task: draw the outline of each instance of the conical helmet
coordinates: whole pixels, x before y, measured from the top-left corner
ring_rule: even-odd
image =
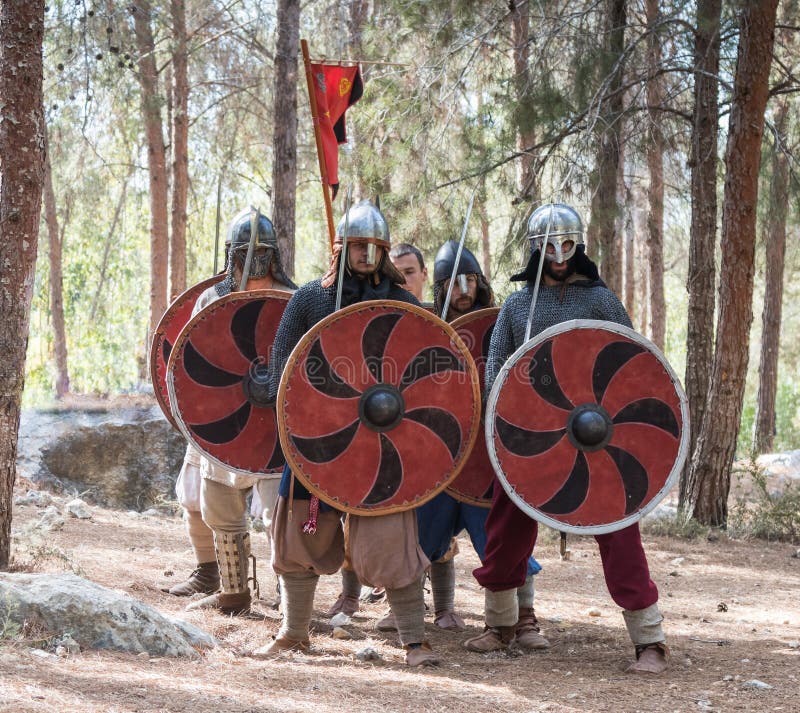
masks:
[[[453,270],[458,249],[458,243],[454,240],[449,240],[441,246],[436,255],[434,263],[434,282],[438,282],[449,279],[453,274]],[[463,246],[456,275],[465,274],[483,274],[479,262],[471,251]]]
[[[541,206],[534,211],[528,220],[527,235],[531,250],[541,249],[545,240],[554,247],[554,252],[545,254],[548,260],[560,263],[570,259],[574,254],[578,244],[584,244],[584,233],[582,221],[577,211],[572,207],[562,203],[549,203]],[[565,243],[573,243],[565,251],[563,248]]]

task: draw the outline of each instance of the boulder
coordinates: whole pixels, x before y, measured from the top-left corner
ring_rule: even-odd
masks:
[[[70,573],[50,574],[0,573],[0,620],[7,618],[20,626],[25,622],[38,625],[55,636],[70,637],[82,649],[108,649],[139,654],[145,652],[152,656],[183,657],[198,657],[197,649],[214,647],[217,643],[209,634],[186,622],[166,616],[149,606],[127,594],[106,588]]]
[[[157,503],[174,497],[174,486],[185,451],[185,440],[163,417],[157,407],[139,407],[98,412],[70,411],[24,413],[20,430],[18,472],[34,482],[55,491],[77,494],[105,507],[143,510]]]

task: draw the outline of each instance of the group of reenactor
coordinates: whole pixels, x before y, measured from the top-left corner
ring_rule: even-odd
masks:
[[[457,537],[465,529],[482,564],[473,574],[485,592],[485,630],[463,642],[470,652],[491,652],[514,646],[529,651],[549,648],[534,613],[534,576],[541,568],[533,556],[538,522],[520,509],[491,472],[485,501],[473,505],[443,490],[417,507],[375,515],[345,513],[316,496],[275,453],[264,472],[237,471],[189,445],[176,490],[198,566],[187,579],[167,590],[177,596],[205,594],[189,607],[213,607],[230,616],[248,612],[253,597],[248,515],[264,518],[271,546],[271,565],[278,578],[282,624],[271,642],[252,653],[256,657],[271,657],[288,650],[307,651],[318,576],[341,572],[342,592],[327,614],[354,614],[360,606],[362,586],[371,587],[372,602],[384,596],[391,611],[376,625],[383,631],[397,631],[409,666],[439,664],[425,635],[424,582],[430,578],[435,626],[456,632],[467,628],[455,609]],[[329,269],[323,276],[298,288],[282,270],[275,230],[267,217],[251,208],[234,217],[228,235],[226,273],[197,297],[191,319],[198,322],[208,307],[228,295],[256,290],[285,291],[287,299],[265,362],[254,363],[246,390],[254,410],[282,409],[281,377],[294,350],[314,326],[343,308],[369,301],[393,301],[428,309],[448,323],[474,312],[496,307],[494,292],[474,254],[453,239],[440,247],[433,265],[433,304],[423,302],[428,273],[422,253],[410,243],[392,244],[386,219],[376,204],[365,199],[351,206],[337,228]],[[522,284],[499,309],[488,346],[483,393],[488,394],[507,361],[529,338],[570,319],[592,319],[632,326],[623,306],[600,279],[596,265],[585,255],[582,220],[573,207],[549,203],[533,212],[528,222],[529,259],[525,268],[511,279]],[[596,535],[608,591],[620,607],[636,653],[630,672],[661,673],[669,662],[656,586],[651,579],[636,522],[615,531]],[[391,392],[373,401],[375,424],[391,418]]]

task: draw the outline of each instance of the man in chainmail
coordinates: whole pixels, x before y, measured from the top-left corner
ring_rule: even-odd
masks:
[[[454,538],[463,530],[467,531],[478,556],[483,560],[486,541],[485,521],[489,512],[487,508],[461,502],[447,492],[443,492],[417,509],[420,543],[426,555],[431,561],[430,576],[436,626],[446,630],[460,631],[465,629],[464,621],[455,611],[455,555],[459,552]],[[447,320],[451,321],[465,314],[495,305],[494,294],[474,254],[464,246],[456,270],[457,243],[451,239],[438,250],[434,263],[434,309],[437,316],[442,314],[451,278],[455,280],[447,312]],[[527,649],[539,649],[548,647],[549,643],[540,633],[533,610],[533,575],[542,569],[531,556],[524,585],[519,588],[520,614],[515,633],[517,645]],[[379,629],[389,630],[394,624],[392,615],[379,621]]]
[[[548,204],[534,211],[527,225],[532,252],[525,270],[510,279],[525,282],[525,287],[511,295],[504,303],[492,334],[485,375],[487,395],[505,361],[523,344],[541,250],[545,250],[544,269],[530,332],[531,337],[554,325],[573,319],[608,320],[631,328],[631,322],[622,304],[600,279],[596,266],[584,253],[582,221],[575,209],[563,204]],[[484,564],[473,572],[485,591],[486,631],[471,641],[482,640],[485,646],[505,647],[512,641],[518,614],[518,603],[515,590],[525,579],[528,556],[536,544],[538,524],[516,507],[497,481],[487,524],[487,540]],[[607,588],[615,602],[622,607],[624,620],[635,648],[636,661],[627,669],[634,673],[661,673],[667,668],[668,652],[661,624],[663,619],[657,605],[658,591],[651,578],[637,523],[616,532],[594,536],[599,546]]]
[[[250,546],[247,518],[247,497],[251,492],[257,516],[263,518],[268,528],[280,476],[271,474],[258,476],[228,470],[216,465],[189,446],[180,477],[179,499],[184,507],[188,533],[198,562],[197,567],[187,581],[173,588],[170,593],[181,595],[193,594],[192,589],[210,595],[191,604],[188,608],[217,608],[227,614],[240,614],[249,610],[251,597],[248,581]],[[250,243],[251,226],[256,224],[257,230],[245,290],[272,289],[293,291],[297,288],[281,267],[275,230],[270,220],[252,207],[240,212],[231,223],[226,244],[230,246],[228,250],[226,277],[203,292],[196,301],[193,316],[218,299],[239,289]]]
[[[383,213],[367,199],[350,208],[347,218],[339,224],[330,267],[326,275],[301,287],[290,300],[279,326],[270,363],[270,395],[277,395],[280,378],[291,351],[311,327],[335,311],[340,260],[346,260],[342,286],[342,306],[369,300],[397,300],[417,305],[416,297],[401,287],[403,280],[388,258],[389,232]],[[311,494],[296,480],[287,465],[284,472],[272,525],[273,551],[272,565],[281,582],[283,620],[274,642],[253,652],[254,657],[270,657],[286,650],[308,650],[315,589],[320,575],[335,573],[341,567],[345,555],[344,536],[340,513],[320,502],[313,535],[303,531],[303,523],[311,520]],[[413,666],[439,663],[424,636],[424,605],[422,579],[429,563],[418,544],[416,517],[413,511],[368,517],[349,515],[349,555],[355,575],[365,584],[385,587],[388,601],[396,613],[401,642],[406,650],[406,663]],[[341,252],[346,224],[347,228],[347,252]]]
[[[405,279],[404,287],[424,306],[424,294],[428,273],[422,254],[418,248],[408,243],[399,243],[392,246],[389,252],[389,258],[396,269]],[[347,556],[348,545],[347,528],[345,526],[346,558],[341,570],[342,586],[339,596],[327,612],[327,616],[332,617],[340,612],[351,616],[359,610],[359,599],[373,603],[384,599],[385,591],[380,587],[370,588],[365,595],[361,595],[362,586],[354,572]],[[393,617],[385,618],[378,623],[378,628],[382,630],[395,630]],[[386,623],[391,619],[391,628],[385,628],[381,622]]]

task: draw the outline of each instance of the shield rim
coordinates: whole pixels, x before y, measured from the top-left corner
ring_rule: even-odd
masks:
[[[269,289],[235,291],[221,297],[208,305],[195,315],[183,328],[176,339],[169,360],[167,370],[167,385],[171,406],[173,401],[177,401],[175,390],[173,369],[176,360],[175,355],[179,352],[178,345],[187,339],[187,335],[190,330],[199,320],[205,311],[212,307],[216,308],[233,301],[256,299],[267,297],[276,297],[288,303],[294,292],[267,288]],[[280,471],[256,471],[236,469],[206,451],[194,438],[180,416],[179,410],[175,407],[174,412],[179,429],[190,445],[200,452],[202,456],[218,467],[233,473],[265,478],[274,477]]]
[[[623,325],[602,320],[576,319],[559,323],[544,330],[520,346],[508,359],[500,370],[486,402],[485,435],[489,456],[498,479],[513,503],[528,516],[558,531],[582,535],[595,535],[615,532],[639,521],[659,504],[678,481],[688,453],[690,437],[690,427],[688,401],[677,375],[660,349],[652,342],[634,330]],[[562,522],[536,509],[519,496],[507,479],[498,461],[494,440],[494,424],[500,391],[510,371],[519,359],[535,347],[554,336],[575,329],[602,329],[620,334],[647,348],[659,361],[671,379],[679,399],[682,421],[681,437],[677,454],[670,473],[661,488],[645,506],[629,516],[605,525],[578,526]]]
[[[499,314],[501,307],[485,307],[462,315],[449,323],[451,327],[457,331],[459,327],[487,316],[489,312],[495,312],[495,319]],[[450,485],[446,489],[447,494],[460,502],[470,505],[487,509],[491,508],[492,499],[474,498],[461,492],[454,490]],[[484,385],[479,385],[482,391]],[[474,449],[474,443],[472,447]]]
[[[165,417],[176,430],[181,431],[172,412],[168,393],[162,394],[158,378],[158,358],[168,324],[168,317],[185,304],[187,297],[197,289],[202,287],[195,299],[207,289],[224,280],[225,274],[222,272],[200,281],[189,287],[177,296],[169,305],[159,320],[150,342],[149,360],[149,372],[155,397]],[[164,386],[167,389],[166,376]],[[165,363],[165,373],[167,365]]]
[[[322,501],[339,511],[360,516],[380,516],[412,510],[428,502],[445,490],[458,475],[472,450],[480,429],[480,414],[481,394],[477,371],[473,358],[463,341],[449,324],[421,306],[395,300],[368,300],[344,307],[320,320],[306,332],[291,352],[282,372],[276,403],[284,404],[288,381],[286,376],[298,361],[301,353],[323,328],[349,314],[366,308],[383,307],[399,308],[421,316],[441,326],[467,361],[467,367],[471,377],[473,397],[472,426],[468,435],[468,443],[460,462],[456,464],[449,476],[438,486],[413,504],[399,504],[388,507],[367,509],[355,506],[345,505],[311,483],[296,462],[285,421],[285,408],[276,409],[279,436],[283,452],[292,475],[297,478],[307,490]]]

